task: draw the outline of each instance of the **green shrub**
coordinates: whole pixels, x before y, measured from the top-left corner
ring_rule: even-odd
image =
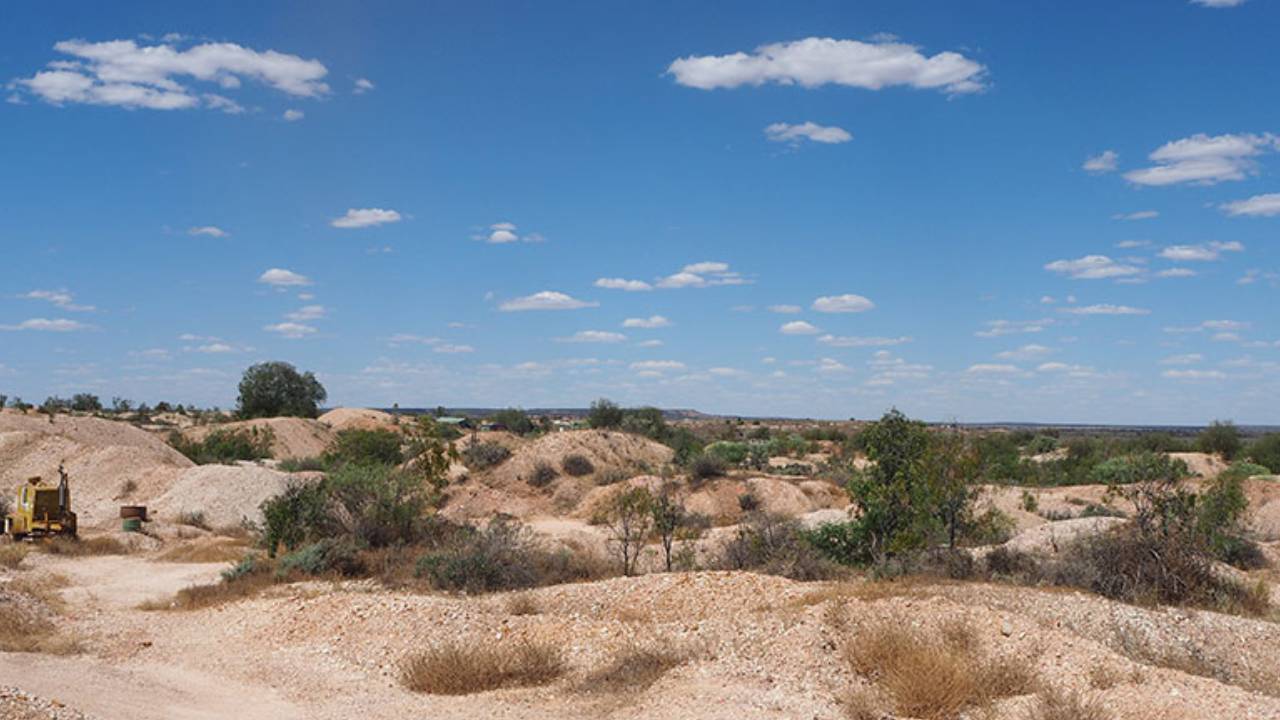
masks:
[[[360,560],[358,549],[354,543],[347,539],[337,539],[327,538],[305,546],[280,558],[277,567],[277,576],[283,578],[294,572],[315,576],[325,575],[334,573],[344,576],[357,576],[363,574],[366,570],[364,563]]]
[[[804,581],[828,579],[840,574],[839,567],[825,558],[813,544],[797,522],[766,514],[756,514],[747,522],[740,525],[734,537],[723,546],[718,563],[722,569],[746,570]]]
[[[462,453],[465,464],[473,470],[484,470],[498,465],[504,462],[511,456],[511,452],[505,446],[491,442],[480,442],[468,446]]]
[[[1197,446],[1201,452],[1212,454],[1218,454],[1228,461],[1233,460],[1242,448],[1242,442],[1239,431],[1234,424],[1229,421],[1215,421],[1197,437]]]
[[[507,408],[494,414],[489,420],[494,423],[517,435],[527,435],[535,432],[537,428],[525,411],[515,408]]]
[[[604,565],[588,556],[576,555],[567,551],[547,551],[538,546],[525,526],[509,516],[498,515],[482,529],[463,527],[434,550],[421,556],[416,563],[416,575],[428,581],[432,587],[440,590],[476,593],[510,590],[598,578],[605,575]]]
[[[253,365],[246,370],[239,385],[238,414],[244,418],[291,416],[314,418],[318,415],[319,404],[327,398],[327,392],[311,372],[299,373],[293,365],[282,362],[267,362]]]
[[[328,466],[322,458],[318,457],[310,457],[306,458],[287,458],[279,461],[277,467],[281,471],[290,473],[305,472],[321,472],[326,470]]]
[[[1033,455],[1038,455],[1052,452],[1057,449],[1058,445],[1057,439],[1046,435],[1036,435],[1026,446],[1026,453]]]
[[[529,485],[536,487],[544,487],[550,484],[558,477],[558,473],[552,464],[541,461],[536,464],[532,473],[528,480]]]
[[[574,477],[578,477],[591,474],[596,470],[590,459],[583,455],[574,453],[566,456],[562,461],[562,468],[566,474]]]
[[[249,461],[270,458],[274,434],[270,427],[249,427],[234,429],[215,429],[202,440],[189,440],[175,430],[170,436],[169,441],[174,448],[197,464],[230,464],[240,461]]]
[[[1224,476],[1237,479],[1244,480],[1256,476],[1265,476],[1271,474],[1271,470],[1267,467],[1249,462],[1238,461],[1230,465],[1229,468],[1221,473],[1220,477]]]
[[[615,403],[607,399],[602,398],[592,402],[587,419],[588,426],[594,429],[613,429],[620,428],[624,419],[624,411]]]
[[[757,496],[750,492],[746,492],[738,496],[738,504],[740,509],[744,512],[753,512],[760,508],[760,501]]]
[[[326,536],[331,531],[327,510],[327,492],[323,482],[306,482],[290,481],[283,492],[264,501],[260,507],[264,520],[263,543],[272,557],[282,544],[286,549],[292,551],[310,538]]]
[[[697,481],[703,481],[724,475],[726,471],[725,461],[716,455],[705,452],[693,458],[689,461],[688,469],[692,477]]]
[[[331,467],[345,463],[398,465],[404,461],[402,450],[403,435],[395,431],[384,429],[349,429],[340,431],[324,455],[324,462]]]
[[[729,466],[736,466],[741,465],[748,459],[749,449],[747,443],[737,442],[721,441],[709,445],[705,448],[704,453],[717,457]]]
[[[1269,433],[1249,444],[1248,449],[1248,456],[1250,461],[1266,468],[1273,474],[1280,474],[1280,433]]]

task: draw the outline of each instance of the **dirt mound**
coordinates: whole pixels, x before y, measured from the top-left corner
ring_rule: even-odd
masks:
[[[1230,466],[1220,456],[1197,452],[1185,452],[1183,453],[1169,453],[1169,457],[1184,461],[1193,475],[1206,479],[1212,479]]]
[[[1111,517],[1088,517],[1049,522],[1022,531],[1006,542],[1004,546],[1011,550],[1044,555],[1052,555],[1059,552],[1072,542],[1086,537],[1099,535],[1128,521],[1124,519]]]
[[[607,469],[633,470],[638,473],[647,470],[655,470],[673,459],[673,450],[647,438],[627,433],[593,430],[580,430],[547,434],[515,448],[513,456],[490,473],[493,483],[500,485],[519,483],[532,476],[536,467],[544,462],[563,474],[564,459],[571,455],[583,455],[595,469],[589,476],[594,476]]]
[[[246,465],[205,465],[192,468],[183,473],[166,492],[151,503],[151,515],[158,520],[175,521],[180,513],[193,512],[203,513],[207,523],[214,527],[235,526],[246,520],[257,523],[261,521],[260,505],[265,500],[282,492],[291,478],[289,474],[258,466]]]
[[[277,460],[317,457],[325,451],[337,434],[331,427],[316,420],[287,417],[259,419],[193,427],[182,431],[183,437],[189,440],[201,441],[216,430],[232,431],[253,428],[269,428],[273,434],[272,455]]]
[[[330,427],[336,432],[351,429],[371,430],[386,429],[397,429],[396,418],[389,413],[372,409],[343,407],[333,409],[317,418],[319,422]]]
[[[118,519],[118,505],[123,504],[143,504],[165,491],[192,463],[160,439],[128,424],[90,417],[56,416],[51,424],[46,417],[0,413],[0,488],[7,497],[29,477],[39,476],[56,483],[58,464],[63,463],[70,479],[73,509],[78,513],[81,524],[94,525]]]

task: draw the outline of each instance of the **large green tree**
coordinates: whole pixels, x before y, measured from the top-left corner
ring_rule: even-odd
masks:
[[[300,373],[294,366],[288,363],[275,361],[256,364],[246,370],[239,385],[238,414],[244,418],[291,416],[313,418],[318,415],[319,406],[327,397],[327,392],[311,372]]]

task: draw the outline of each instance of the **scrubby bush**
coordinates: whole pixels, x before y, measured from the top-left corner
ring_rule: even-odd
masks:
[[[445,532],[435,548],[418,558],[415,573],[438,590],[475,593],[511,590],[598,578],[607,574],[602,565],[589,556],[575,554],[566,550],[552,551],[544,549],[535,542],[530,531],[517,520],[508,516],[498,515],[482,528],[465,526],[453,528]]]
[[[539,461],[535,466],[528,480],[529,484],[534,487],[544,487],[550,484],[558,477],[558,473],[552,464],[544,461]]]
[[[624,468],[612,467],[607,467],[600,471],[595,478],[595,483],[600,486],[605,486],[614,484],[628,480],[632,477],[632,473]]]
[[[402,684],[411,691],[442,695],[465,695],[504,688],[527,687],[549,684],[564,675],[567,669],[562,650],[556,645],[512,641],[501,644],[449,641],[436,647],[413,654],[400,663],[400,679]]]
[[[838,566],[827,559],[810,541],[808,536],[796,521],[764,513],[757,513],[739,526],[734,537],[722,547],[718,563],[722,569],[745,570],[780,576],[802,581],[829,579],[841,573]]]
[[[1038,455],[1052,452],[1058,448],[1058,439],[1047,435],[1036,435],[1025,446],[1026,452],[1031,455]]]
[[[726,471],[726,465],[722,458],[713,454],[704,452],[692,458],[688,464],[688,471],[695,481],[704,481],[724,475]]]
[[[1230,465],[1227,470],[1224,470],[1219,477],[1226,477],[1244,480],[1256,476],[1263,476],[1271,474],[1271,470],[1267,467],[1249,462],[1238,461]]]
[[[319,406],[327,397],[326,390],[311,372],[299,373],[293,365],[283,362],[267,362],[253,365],[246,370],[239,385],[239,396],[237,402],[237,413],[243,418],[290,416],[313,418],[318,415]]]
[[[624,411],[615,403],[607,399],[602,398],[592,402],[587,419],[588,426],[594,429],[613,429],[620,428],[624,419]]]
[[[489,420],[494,423],[517,435],[529,435],[538,429],[525,411],[517,408],[507,408],[494,414]]]
[[[740,442],[720,441],[706,446],[704,453],[718,458],[727,466],[736,466],[741,465],[747,460],[749,453],[748,444]]]
[[[314,576],[333,574],[345,576],[357,576],[365,572],[366,568],[359,555],[358,548],[351,539],[339,539],[327,538],[303,547],[280,558],[277,567],[277,577],[284,577],[293,572]]]
[[[249,461],[270,458],[272,445],[274,441],[274,434],[270,427],[249,427],[233,429],[216,429],[206,435],[203,440],[189,440],[176,431],[170,434],[169,442],[174,448],[197,464],[230,464],[240,461]]]
[[[1249,444],[1247,453],[1250,461],[1266,468],[1273,474],[1280,474],[1280,433],[1269,433]]]
[[[1242,448],[1242,442],[1239,431],[1231,421],[1215,421],[1202,432],[1197,439],[1197,446],[1201,452],[1219,455],[1228,461],[1233,460]]]
[[[324,459],[317,457],[309,457],[305,458],[287,458],[280,460],[277,466],[279,470],[290,473],[305,472],[321,472],[326,470],[328,466]]]
[[[506,461],[511,455],[511,451],[501,444],[491,442],[478,442],[467,447],[462,454],[463,460],[468,467],[474,470],[484,470],[498,465]]]
[[[323,460],[330,467],[346,463],[398,465],[404,461],[402,450],[403,435],[395,431],[384,429],[347,429],[339,432],[326,451]]]
[[[563,458],[562,463],[562,468],[565,473],[574,477],[578,477],[591,474],[595,471],[595,465],[584,455],[575,453],[570,454]]]

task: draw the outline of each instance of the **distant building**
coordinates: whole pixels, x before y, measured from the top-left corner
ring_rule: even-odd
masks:
[[[436,422],[440,424],[455,427],[461,429],[469,429],[473,427],[473,423],[470,418],[453,416],[442,416],[436,418]]]

